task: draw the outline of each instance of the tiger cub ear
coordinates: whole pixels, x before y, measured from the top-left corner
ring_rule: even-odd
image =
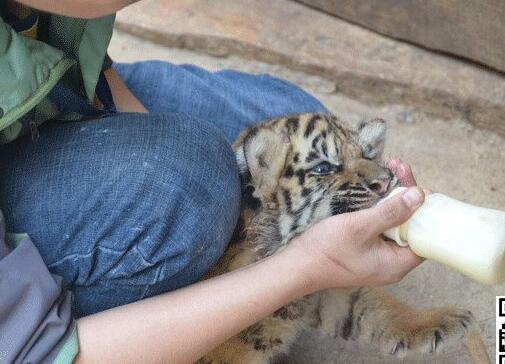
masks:
[[[236,153],[239,166],[241,173],[245,173],[249,172],[251,177],[251,183],[255,190],[253,195],[261,199],[266,196],[269,196],[276,188],[285,163],[286,158],[290,145],[287,137],[271,129],[265,128],[254,128],[244,138]]]
[[[373,160],[381,158],[384,150],[386,131],[386,122],[382,119],[377,118],[361,123],[358,127],[356,141],[359,146],[362,150],[364,158]]]

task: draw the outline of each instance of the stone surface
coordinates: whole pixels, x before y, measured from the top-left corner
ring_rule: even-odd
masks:
[[[253,73],[268,73],[295,83],[317,97],[331,110],[352,125],[366,118],[381,117],[389,122],[386,156],[401,158],[411,163],[418,180],[419,184],[450,195],[461,200],[480,205],[505,210],[505,194],[503,190],[505,183],[505,139],[489,131],[476,129],[464,119],[452,118],[443,120],[406,105],[385,103],[378,105],[351,98],[335,91],[334,81],[292,70],[286,67],[248,60],[234,56],[224,57],[213,57],[184,50],[167,48],[116,31],[110,49],[111,56],[118,61],[130,62],[147,59],[157,59],[178,63],[188,63],[197,65],[213,71],[225,68],[230,68]],[[471,309],[477,318],[490,354],[494,357],[494,296],[505,292],[505,285],[490,287],[478,284],[445,267],[433,262],[426,262],[412,272],[400,283],[390,287],[397,297],[417,307],[441,306],[447,304],[457,304]],[[355,342],[348,342],[320,336],[314,331],[308,331],[297,342],[290,357],[281,359],[283,363],[301,364],[372,363],[401,363],[390,358],[379,355],[371,348]],[[461,346],[453,345],[437,357],[409,357],[402,363],[460,364],[470,363],[469,357]]]
[[[502,0],[488,0],[475,2],[469,1],[445,0],[409,1],[385,0],[378,1],[368,0],[353,1],[349,0],[295,0],[300,2],[343,18],[384,34],[424,46],[433,49],[453,54],[473,60],[498,70],[505,72],[505,4]]]
[[[505,78],[501,75],[463,61],[429,51],[385,37],[290,0],[215,0],[211,1],[191,0],[182,1],[166,0],[144,0],[119,13],[117,19],[118,29],[173,47],[190,49],[218,56],[235,55],[245,58],[283,65],[291,69],[323,77],[333,82],[335,92],[363,101],[380,105],[396,103],[445,119],[462,118],[479,127],[486,128],[505,136]]]

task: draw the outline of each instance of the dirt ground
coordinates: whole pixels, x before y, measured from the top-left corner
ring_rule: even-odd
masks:
[[[325,79],[290,70],[285,67],[232,57],[213,57],[184,50],[166,48],[116,31],[111,46],[111,57],[117,61],[130,62],[148,59],[160,59],[175,63],[190,63],[212,70],[231,68],[253,73],[268,73],[295,83],[317,97],[332,111],[350,124],[355,124],[366,118],[381,117],[388,121],[387,157],[401,158],[411,164],[419,184],[462,200],[482,206],[505,210],[505,139],[489,131],[475,129],[465,121],[457,119],[442,120],[398,104],[365,104],[338,93],[338,85]],[[428,307],[455,304],[471,309],[477,318],[490,354],[494,361],[495,345],[495,333],[494,305],[496,295],[505,294],[505,285],[489,287],[473,282],[454,271],[433,262],[426,262],[407,276],[403,281],[388,288],[399,298],[417,307]],[[304,334],[296,344],[290,356],[281,360],[285,363],[392,363],[401,362],[388,357],[384,357],[362,344],[319,336],[317,332],[310,331]],[[460,345],[452,345],[439,356],[426,358],[411,356],[401,361],[405,363],[469,363],[470,359]]]

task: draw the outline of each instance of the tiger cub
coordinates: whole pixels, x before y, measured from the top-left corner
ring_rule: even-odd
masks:
[[[380,162],[384,146],[386,126],[384,120],[376,119],[361,124],[356,130],[347,129],[331,114],[316,113],[300,115],[268,121],[244,131],[234,145],[242,184],[242,205],[240,221],[234,239],[221,259],[207,277],[213,276],[236,269],[273,254],[297,235],[325,217],[371,207],[397,184],[396,176]],[[227,341],[201,359],[199,363],[225,364],[268,363],[279,353],[288,353],[292,343],[305,325],[316,327],[328,334],[354,340],[363,340],[377,347],[381,352],[401,357],[409,352],[434,353],[451,341],[463,339],[476,325],[472,313],[464,309],[446,308],[419,310],[399,302],[382,290],[373,288],[358,287],[350,289],[333,289],[315,293],[291,303]],[[480,339],[476,333],[478,359],[486,363],[486,354]]]

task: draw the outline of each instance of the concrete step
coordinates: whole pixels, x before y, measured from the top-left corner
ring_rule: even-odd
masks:
[[[236,55],[242,57],[285,66],[308,74],[321,76],[333,82],[334,86],[333,92],[371,103],[380,104],[402,104],[445,119],[462,118],[478,127],[488,129],[505,137],[505,76],[458,59],[425,50],[409,44],[390,39],[289,0],[214,0],[210,1],[194,0],[179,1],[167,0],[144,0],[119,12],[117,19],[117,29],[172,47],[183,48],[219,56]]]

